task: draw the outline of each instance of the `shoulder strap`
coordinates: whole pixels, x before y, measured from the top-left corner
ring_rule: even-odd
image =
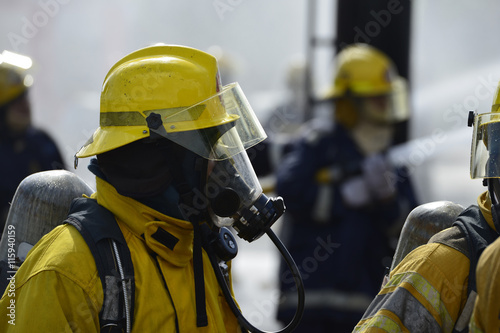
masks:
[[[468,299],[455,325],[453,332],[466,332],[470,318],[472,314],[474,302],[477,295],[476,290],[476,269],[479,258],[484,249],[496,239],[498,235],[488,224],[484,218],[478,206],[472,205],[462,212],[450,228],[433,236],[429,242],[435,242],[447,245],[459,251],[468,257],[470,262],[467,291],[468,293]]]
[[[73,226],[79,231],[86,242],[94,258],[101,281],[104,295],[103,306],[99,314],[101,331],[117,332],[130,331],[132,326],[134,309],[133,304],[135,289],[133,266],[129,249],[121,231],[112,213],[98,204],[96,200],[85,198],[77,198],[72,202],[68,217],[64,222]]]
[[[469,250],[466,236],[465,235],[458,226],[452,226],[437,233],[429,239],[428,243],[438,243],[446,245],[460,252],[469,258]]]
[[[462,212],[454,223],[453,226],[459,227],[465,236],[467,240],[470,264],[469,281],[468,288],[469,292],[476,291],[476,278],[475,274],[478,261],[480,256],[486,247],[494,241],[499,235],[492,229],[484,218],[478,206],[472,205]]]

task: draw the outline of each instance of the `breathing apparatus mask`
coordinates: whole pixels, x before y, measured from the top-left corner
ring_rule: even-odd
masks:
[[[285,208],[282,198],[268,198],[263,192],[246,152],[242,152],[226,160],[209,163],[209,173],[205,187],[205,193],[210,204],[208,210],[212,222],[219,227],[232,227],[238,232],[238,236],[250,242],[258,238],[283,214]]]
[[[185,218],[195,224],[195,235],[201,217],[212,223],[211,229],[202,224],[200,232],[203,238],[204,247],[208,254],[222,290],[228,303],[241,325],[251,332],[261,332],[246,320],[235,303],[227,283],[224,271],[224,261],[234,258],[236,254],[236,242],[228,228],[232,227],[238,232],[238,236],[249,242],[256,240],[264,234],[268,235],[284,257],[296,281],[299,300],[296,315],[292,322],[280,332],[289,332],[297,326],[302,315],[304,304],[304,291],[300,274],[289,253],[270,228],[284,212],[285,208],[283,198],[269,198],[263,192],[248,156],[245,150],[266,139],[266,135],[238,84],[234,83],[224,87],[221,91],[209,98],[194,105],[176,110],[168,109],[146,111],[146,120],[152,136],[161,136],[194,153],[203,158],[206,172],[198,189],[189,188],[182,191],[183,185],[178,183],[181,199],[180,208]],[[181,170],[173,171],[173,180],[182,183]],[[199,124],[194,128],[188,128],[188,124]],[[213,229],[221,231],[215,236]]]
[[[201,193],[195,193],[192,210],[186,211],[187,215],[194,214],[196,210],[207,211],[213,224],[219,227],[234,227],[246,241],[253,241],[262,235],[265,228],[270,226],[285,212],[282,198],[269,199],[263,192],[247,154],[245,150],[266,139],[266,135],[237,83],[225,87],[222,91],[208,99],[197,104],[174,112],[170,110],[158,110],[148,111],[147,123],[153,133],[169,140],[207,160],[207,177]],[[203,127],[192,130],[184,130],[181,122],[192,122],[197,120]],[[251,223],[260,223],[260,232]],[[268,216],[270,211],[275,210],[275,216]],[[202,116],[206,120],[199,120]]]

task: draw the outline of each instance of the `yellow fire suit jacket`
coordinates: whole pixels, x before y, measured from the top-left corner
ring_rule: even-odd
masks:
[[[476,272],[477,295],[474,309],[470,323],[469,332],[500,332],[500,317],[499,319],[500,310],[500,238],[499,238],[485,249],[479,260]]]
[[[196,327],[196,314],[192,254],[193,230],[191,223],[166,216],[128,197],[122,196],[108,183],[97,177],[97,191],[91,196],[114,214],[130,250],[135,274],[135,286],[134,321],[132,332],[176,332],[176,319],[180,332],[240,332],[240,328],[221,291],[205,250],[203,256],[208,327]],[[39,241],[31,251],[15,276],[15,280],[6,290],[0,302],[0,332],[99,332],[99,314],[103,300],[103,290],[92,254],[78,231],[69,224],[57,227]],[[179,239],[173,251],[150,237],[159,228],[163,228]]]
[[[352,332],[387,332],[391,333],[400,332],[452,332],[457,321],[467,300],[467,289],[470,261],[464,254],[446,245],[438,243],[427,243],[410,252],[390,274],[388,283],[384,285]],[[487,191],[478,196],[477,204],[490,227],[494,229],[491,213],[491,202]]]

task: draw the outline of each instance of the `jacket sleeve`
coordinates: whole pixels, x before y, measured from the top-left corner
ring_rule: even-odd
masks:
[[[62,225],[57,227],[44,237],[32,248],[23,264],[22,264],[0,300],[0,332],[99,332],[99,321],[98,314],[102,305],[103,292],[101,282],[97,272],[93,258],[83,239],[77,230],[67,225]]]
[[[500,328],[500,299],[498,296],[500,292],[500,237],[488,247],[484,251],[479,260],[476,272],[477,296],[474,309],[470,323],[469,332],[499,332]]]
[[[456,321],[467,298],[467,288],[469,261],[463,254],[445,245],[439,244],[426,244],[412,251],[391,273],[389,281],[385,284],[366,311],[361,320],[355,328],[353,332],[388,332],[392,333],[401,332],[452,332]]]
[[[82,288],[66,277],[54,271],[43,271],[29,278],[22,286],[16,286],[14,281],[6,290],[0,302],[0,316],[8,319],[0,321],[0,332],[7,332],[99,332],[99,326],[98,311]]]
[[[294,148],[291,152],[287,154],[281,165],[277,169],[277,193],[283,197],[290,211],[298,211],[296,212],[310,211],[313,205],[317,192],[317,186],[314,177],[317,170],[316,161],[317,157],[315,148],[305,140],[301,140],[295,144]]]

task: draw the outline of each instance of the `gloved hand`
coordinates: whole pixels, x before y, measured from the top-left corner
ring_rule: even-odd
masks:
[[[352,208],[357,208],[362,207],[368,204],[372,201],[369,189],[365,180],[363,176],[357,176],[349,179],[341,183],[340,188],[340,192],[343,200],[346,205]]]
[[[393,170],[388,160],[381,154],[374,154],[365,158],[362,163],[363,177],[371,194],[375,199],[384,200],[391,198],[395,194],[396,190],[395,185],[392,180],[395,177],[391,177]]]
[[[383,201],[389,199],[395,194],[396,190],[394,184],[390,181],[394,177],[390,177],[392,169],[390,164],[382,154],[373,154],[364,159],[361,166],[362,172],[360,176],[353,177],[343,182],[340,187],[340,191],[345,204],[354,208],[362,207],[375,201]]]

